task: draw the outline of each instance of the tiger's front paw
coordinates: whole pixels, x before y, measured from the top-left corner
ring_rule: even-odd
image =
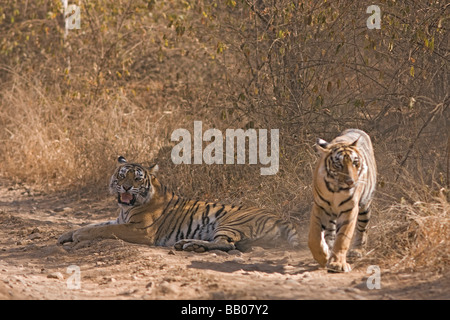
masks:
[[[200,240],[196,240],[192,239],[194,240],[181,240],[176,243],[175,242],[174,248],[179,251],[183,250],[186,251],[193,251],[199,253],[201,253],[207,251],[209,242]]]
[[[350,249],[347,255],[347,257],[356,258],[362,258],[364,255],[364,250],[362,249],[356,248],[354,249]]]
[[[327,264],[327,268],[328,272],[342,273],[343,272],[349,272],[353,269],[351,269],[351,265],[345,261],[340,262],[338,261],[331,261]]]
[[[73,242],[73,235],[74,231],[70,231],[63,234],[58,238],[57,242],[62,245],[63,244],[69,242]]]
[[[217,241],[219,242],[211,242],[202,240],[194,239],[185,239],[179,241],[175,243],[174,248],[179,251],[181,250],[188,251],[193,251],[199,253],[212,250],[219,250],[227,252],[236,249],[235,245],[233,243],[225,242]]]
[[[86,240],[91,240],[95,238],[95,235],[93,234],[94,230],[94,228],[84,227],[74,231],[72,236],[73,242],[80,242]]]

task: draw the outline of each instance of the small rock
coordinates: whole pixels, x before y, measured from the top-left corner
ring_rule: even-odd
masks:
[[[357,288],[353,288],[350,287],[343,289],[347,292],[351,293],[360,294],[361,292],[361,290]]]
[[[216,291],[211,293],[211,299],[214,300],[224,300],[225,298],[225,293],[221,291]]]
[[[54,272],[49,274],[48,273],[47,278],[51,279],[55,279],[64,280],[64,275],[63,277],[62,273],[58,272]]]
[[[118,295],[122,295],[127,296],[131,295],[139,291],[137,290],[139,289],[133,289],[124,291],[118,293]]]
[[[42,234],[38,233],[34,233],[30,234],[27,238],[27,239],[32,240],[40,239],[42,238]]]
[[[36,227],[34,228],[30,231],[30,234],[39,233],[40,233],[40,232],[39,228]]]
[[[80,249],[89,247],[91,244],[91,240],[83,240],[74,244],[73,248],[77,250]]]
[[[212,251],[208,251],[211,255],[212,256],[214,257],[213,253],[214,255],[215,253],[216,258],[218,256],[228,256],[228,253],[224,251],[220,250],[210,250]]]
[[[285,282],[287,284],[293,285],[297,285],[300,283],[294,279],[286,279]]]
[[[310,272],[304,272],[302,275],[304,279],[312,278],[312,276]]]
[[[160,293],[164,295],[167,294],[171,294],[176,292],[176,290],[169,282],[165,281],[163,281],[163,282],[159,284],[157,288]]]
[[[242,252],[238,250],[235,249],[233,250],[228,251],[228,253],[229,255],[240,256],[242,255]]]

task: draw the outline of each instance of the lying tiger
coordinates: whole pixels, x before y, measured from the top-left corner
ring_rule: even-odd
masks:
[[[128,163],[122,155],[118,160],[118,166],[111,178],[109,187],[111,194],[116,196],[120,210],[118,218],[104,223],[94,224],[61,235],[58,240],[60,244],[85,240],[116,238],[133,243],[161,246],[174,246],[176,250],[181,250],[199,252],[214,250],[228,251],[236,249],[246,251],[253,245],[272,245],[282,240],[286,241],[294,247],[298,245],[298,236],[294,227],[274,214],[261,209],[241,206],[224,205],[215,203],[186,199],[177,196],[158,181],[155,175],[158,169],[157,165],[147,168],[142,165],[134,163]]]

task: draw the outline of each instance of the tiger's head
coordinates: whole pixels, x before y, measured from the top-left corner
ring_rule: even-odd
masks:
[[[155,174],[158,170],[158,165],[154,165],[148,168],[141,165],[133,163],[128,163],[124,157],[120,156],[118,159],[118,165],[114,173],[111,177],[109,187],[110,193],[117,196],[119,206],[125,208],[139,206],[148,203],[152,197],[155,191],[152,185],[152,179],[155,179]]]
[[[359,152],[357,145],[359,138],[350,143],[329,143],[321,139],[317,139],[316,148],[322,156],[324,160],[324,164],[327,176],[332,178],[337,186],[343,189],[347,189],[355,187],[358,183],[360,174],[363,167],[363,158]]]

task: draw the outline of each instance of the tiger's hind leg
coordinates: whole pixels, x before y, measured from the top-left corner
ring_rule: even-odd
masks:
[[[322,227],[322,231],[324,234],[324,239],[328,247],[329,248],[333,248],[336,236],[336,219],[329,219],[324,226],[323,224]]]
[[[231,250],[235,250],[237,245],[243,240],[241,233],[236,230],[232,227],[226,224],[222,224],[214,228],[214,231],[210,238],[214,239],[211,241],[196,239],[182,239],[175,243],[174,248],[177,250],[181,250],[198,252],[202,252],[214,250],[219,250],[227,252]]]
[[[226,237],[216,237],[213,242],[203,240],[193,239],[186,239],[180,240],[174,244],[174,248],[179,251],[193,251],[199,253],[207,251],[215,250],[228,251],[236,249],[236,248],[233,242],[229,242]]]
[[[314,258],[319,264],[321,267],[325,267],[328,261],[330,253],[329,247],[325,238],[324,225],[322,220],[326,215],[324,211],[314,203],[313,205],[310,222],[308,241],[308,245],[311,252]],[[330,234],[329,241],[332,241],[331,232]]]
[[[366,208],[359,212],[357,220],[356,228],[351,249],[349,250],[348,255],[350,257],[355,257],[359,258],[363,256],[365,246],[367,242],[367,227],[370,220],[370,209]]]

